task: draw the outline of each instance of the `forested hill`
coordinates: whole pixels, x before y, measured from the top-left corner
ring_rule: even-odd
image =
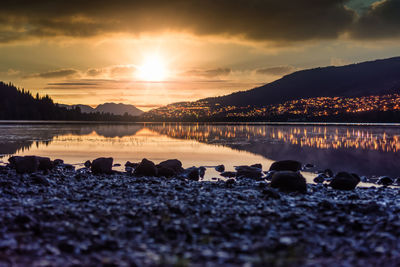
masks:
[[[367,62],[338,67],[333,66],[306,70],[295,72],[266,85],[246,91],[239,92],[224,96],[204,99],[202,100],[212,104],[218,103],[223,106],[264,106],[270,104],[277,104],[292,100],[319,97],[353,97],[399,93],[400,91],[400,56],[393,58]]]
[[[42,96],[37,95],[34,97],[30,92],[23,89],[18,89],[13,85],[0,82],[0,120],[68,120],[101,121],[134,121],[136,117],[125,115],[115,115],[108,113],[100,113],[100,112],[85,114],[87,113],[81,113],[80,108],[70,109],[56,105],[49,96]]]

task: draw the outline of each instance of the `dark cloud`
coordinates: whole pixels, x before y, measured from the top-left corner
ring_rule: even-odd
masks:
[[[358,21],[355,25],[352,34],[356,38],[367,39],[390,38],[400,37],[400,0],[387,0],[385,1],[381,1],[372,5],[369,9]]]
[[[346,31],[353,22],[355,17],[355,12],[345,7],[347,0],[207,0],[150,0],[146,1],[120,0],[110,1],[106,0],[90,1],[73,0],[65,1],[43,0],[2,0],[0,14],[0,42],[9,42],[28,38],[61,36],[84,37],[96,36],[106,33],[127,33],[138,34],[146,32],[173,31],[189,32],[199,35],[212,35],[235,36],[245,39],[254,40],[284,42],[334,38]]]
[[[94,68],[87,70],[86,74],[89,76],[93,77],[101,75],[105,72],[104,71],[103,69],[99,69]]]
[[[74,69],[59,69],[61,70],[47,71],[49,72],[36,73],[25,76],[24,78],[46,78],[44,79],[51,78],[56,78],[69,77],[73,75],[78,74],[78,71]]]
[[[218,77],[225,76],[229,75],[231,73],[231,69],[229,68],[218,68],[216,69],[198,70],[192,70],[185,72],[186,77],[187,76],[196,77],[210,78],[214,78]]]
[[[96,83],[92,83],[78,82],[63,82],[59,83],[49,83],[46,85],[50,85],[65,86],[86,86],[97,85]]]
[[[283,75],[288,74],[295,71],[296,69],[295,67],[291,66],[276,66],[278,67],[273,67],[258,69],[256,71],[257,74],[268,75],[280,76]]]

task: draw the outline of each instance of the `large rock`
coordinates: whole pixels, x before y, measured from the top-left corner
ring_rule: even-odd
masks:
[[[360,179],[359,177],[346,172],[340,172],[336,174],[332,180],[329,185],[334,189],[343,190],[351,190],[355,189],[355,188],[360,181]]]
[[[153,162],[148,160],[144,158],[136,168],[133,174],[136,176],[147,176],[152,177],[157,176],[157,170],[156,166]]]
[[[37,157],[39,161],[39,164],[38,169],[41,170],[45,171],[50,170],[54,168],[54,163],[49,159],[51,158],[45,157]]]
[[[182,164],[179,160],[175,159],[171,159],[164,161],[156,165],[157,171],[157,175],[159,176],[170,177],[174,176],[183,172]]]
[[[160,177],[165,177],[167,178],[172,177],[176,175],[176,172],[171,168],[166,167],[162,166],[156,166],[157,170],[157,176]]]
[[[248,166],[240,166],[236,167],[236,176],[238,177],[243,176],[241,177],[254,178],[261,178],[263,175],[262,171],[260,168]]]
[[[95,174],[104,174],[102,173],[108,174],[112,173],[113,159],[114,158],[107,158],[102,157],[100,158],[94,159],[91,165],[91,171]]]
[[[306,181],[305,179],[300,173],[291,171],[278,171],[280,172],[275,172],[272,177],[271,183],[271,187],[280,189],[280,190],[288,192],[297,192],[306,193],[307,189]]]
[[[19,156],[16,156],[9,158],[10,166],[15,169],[17,173],[32,173],[38,171],[39,167],[39,161],[38,157],[34,156],[25,156],[23,157]]]
[[[277,161],[275,162],[271,165],[269,170],[272,171],[291,171],[295,172],[301,170],[302,165],[300,162],[292,160],[285,160],[281,161]]]

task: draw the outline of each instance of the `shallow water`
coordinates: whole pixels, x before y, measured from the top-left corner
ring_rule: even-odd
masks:
[[[177,157],[183,162],[184,167],[225,165],[227,170],[233,170],[234,166],[261,163],[266,171],[274,160],[292,159],[315,165],[315,170],[330,168],[334,171],[348,171],[371,177],[385,175],[395,178],[400,176],[400,126],[376,125],[309,125],[305,124],[283,125],[247,124],[119,124],[112,125],[102,124],[93,124],[37,123],[33,124],[3,123],[0,127],[0,159],[5,163],[10,155],[30,155],[47,156],[53,159],[59,158],[64,159],[66,163],[77,164],[102,156],[110,156],[114,158],[114,163],[119,163],[123,166],[116,168],[122,170],[126,161],[137,162],[144,157],[156,162]],[[206,179],[218,178],[218,173],[212,168],[207,168]]]

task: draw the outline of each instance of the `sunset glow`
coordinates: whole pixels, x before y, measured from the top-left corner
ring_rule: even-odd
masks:
[[[153,55],[147,57],[141,66],[138,67],[138,77],[140,80],[152,82],[157,82],[164,81],[167,77],[167,71],[165,63],[159,56]]]

